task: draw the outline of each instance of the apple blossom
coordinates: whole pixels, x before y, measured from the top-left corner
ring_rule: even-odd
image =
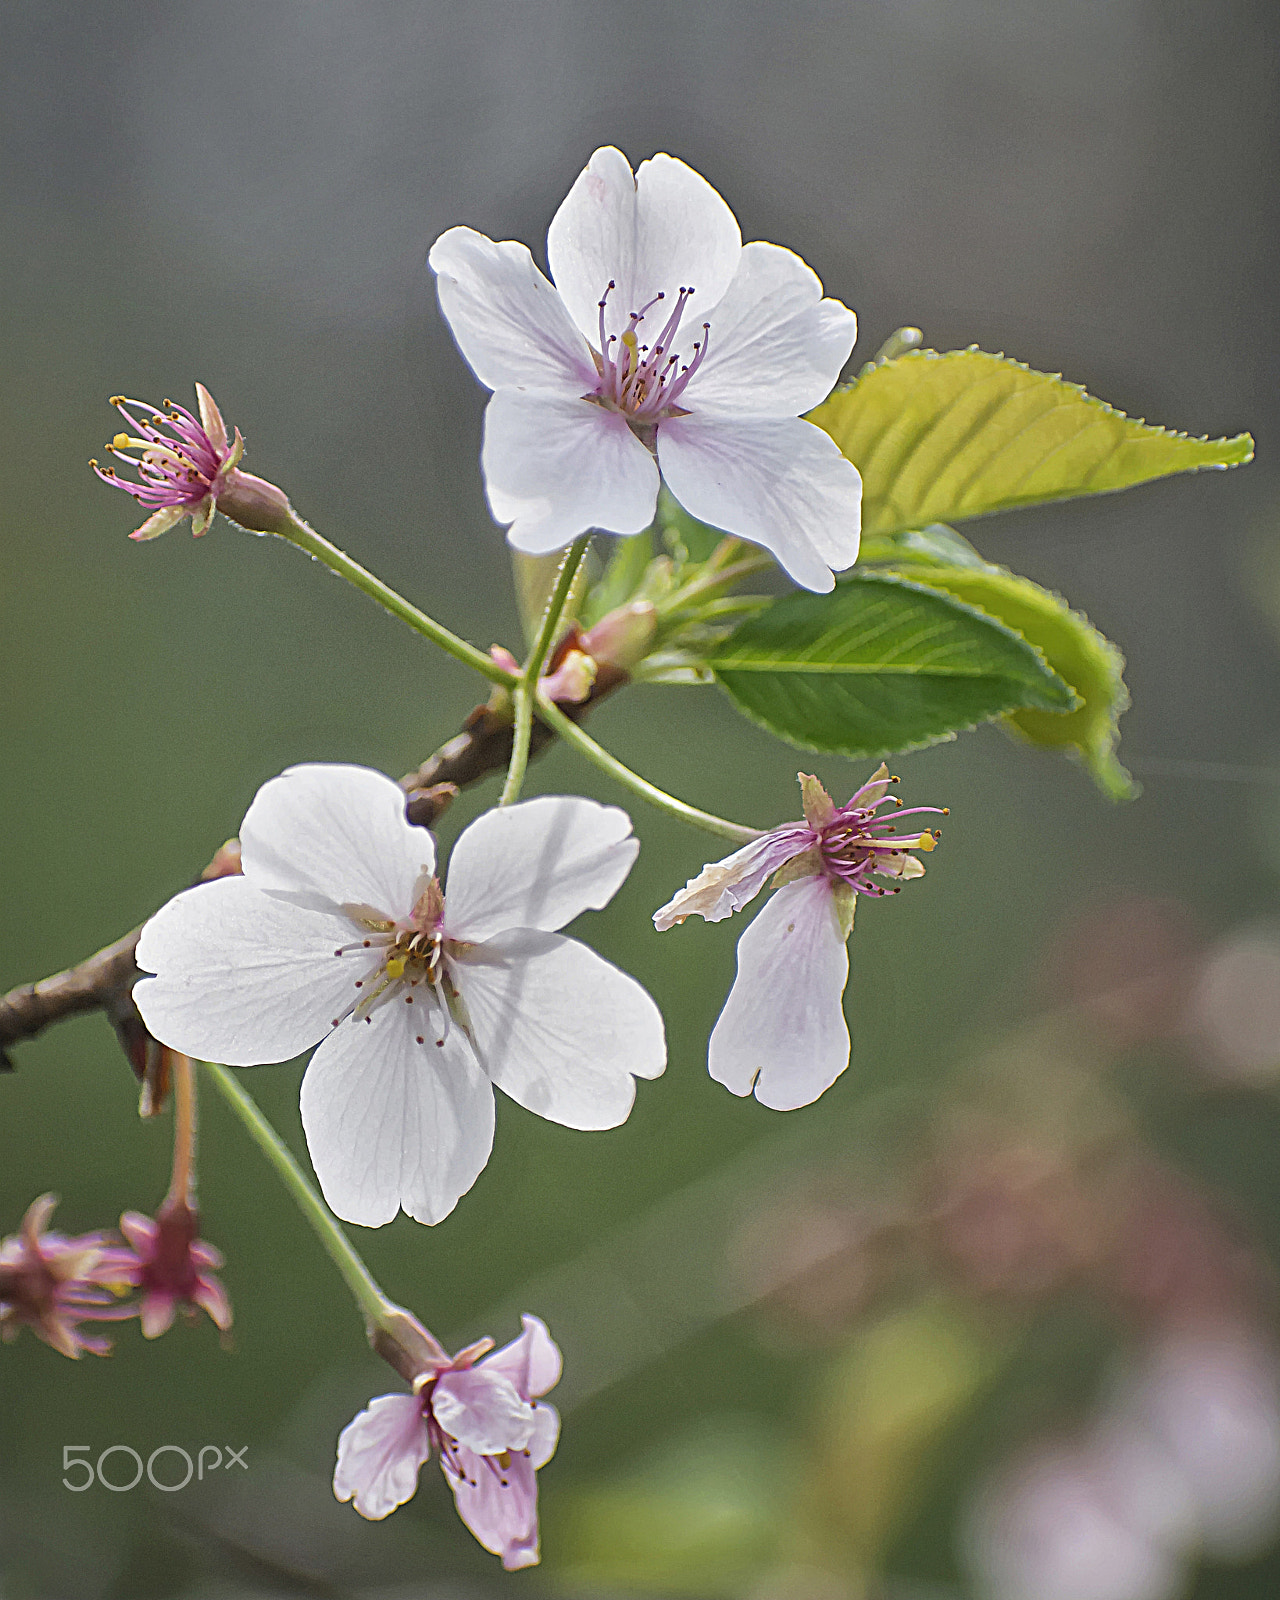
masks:
[[[797,255],[775,244],[743,243],[737,221],[715,188],[683,162],[661,153],[632,170],[620,150],[596,150],[552,220],[548,235],[549,283],[525,246],[456,226],[439,237],[430,253],[444,316],[479,381],[494,393],[486,411],[482,464],[491,509],[516,549],[535,555],[554,551],[591,528],[628,536],[647,528],[655,511],[660,476],[693,517],[767,548],[797,583],[820,592],[833,588],[833,573],[854,563],[859,545],[861,480],[829,436],[801,416],[827,396],[855,344],[856,317],[838,301],[823,298],[821,281]]]
[[[815,1101],[848,1066],[850,1042],[841,1004],[848,973],[847,946],[857,895],[883,896],[900,890],[874,882],[874,877],[907,880],[923,875],[924,867],[912,850],[932,851],[936,832],[899,837],[894,830],[897,817],[944,810],[924,806],[878,816],[881,806],[899,803],[888,793],[893,780],[884,764],[847,804],[838,808],[816,778],[800,773],[805,819],[767,832],[724,859],[709,865],[653,917],[660,932],[696,914],[711,922],[723,920],[753,899],[775,873],[775,894],[739,940],[737,977],[709,1041],[708,1065],[712,1077],[740,1096],[751,1094],[775,1110],[795,1109]]]
[[[133,991],[142,1017],[157,1039],[186,1054],[238,1066],[286,1060],[319,1043],[303,1080],[300,1109],[313,1164],[330,1207],[344,1220],[378,1227],[403,1210],[429,1224],[446,1217],[488,1162],[494,1127],[493,1084],[538,1115],[577,1129],[604,1129],[624,1122],[634,1101],[634,1077],[654,1078],[665,1069],[664,1030],[658,1007],[635,981],[559,930],[583,910],[605,906],[629,873],[639,848],[625,812],[577,797],[543,797],[485,813],[464,830],[453,850],[446,891],[439,888],[432,835],[405,820],[403,791],[383,774],[355,766],[303,765],[267,782],[255,797],[241,827],[243,876],[225,876],[178,894],[145,925],[136,955],[147,977]]]
[[[341,1431],[333,1492],[368,1519],[381,1520],[414,1495],[420,1466],[436,1453],[462,1519],[484,1548],[499,1556],[509,1571],[539,1562],[536,1473],[554,1454],[560,1429],[557,1411],[540,1400],[559,1380],[562,1359],[543,1322],[525,1314],[521,1336],[492,1355],[493,1341],[486,1338],[449,1359],[442,1351],[412,1376],[413,1393],[378,1396]]]

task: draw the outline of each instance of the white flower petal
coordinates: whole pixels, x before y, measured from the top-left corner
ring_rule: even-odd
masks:
[[[835,585],[831,569],[842,570],[855,562],[859,546],[861,478],[827,433],[798,418],[730,422],[691,416],[666,420],[658,428],[658,451],[662,474],[675,497],[697,519],[765,547],[797,583],[816,592],[827,592]]]
[[[723,920],[750,902],[777,869],[812,845],[814,837],[804,825],[793,825],[771,831],[717,862],[708,863],[665,905],[652,915],[656,931],[664,932],[693,915],[701,915],[708,923]]]
[[[497,522],[508,524],[507,541],[527,554],[544,554],[564,546],[581,533],[591,528],[624,535],[639,533],[651,523],[656,504],[659,472],[651,454],[632,432],[621,415],[583,399],[567,399],[503,388],[492,396],[485,413],[482,465],[490,507]]]
[[[562,1369],[562,1356],[541,1319],[527,1313],[522,1316],[523,1331],[515,1340],[486,1357],[483,1364],[486,1370],[499,1371],[514,1383],[518,1392],[526,1398],[536,1398],[545,1394],[558,1383]]]
[[[831,888],[824,878],[816,876],[793,881],[775,892],[738,941],[736,980],[710,1039],[708,1061],[711,1076],[741,1097],[753,1092],[761,1103],[777,1110],[791,1110],[814,1102],[848,1066],[851,1045],[841,1003],[848,972],[847,946],[834,908]]]
[[[576,941],[551,933],[520,931],[503,934],[450,961],[450,971],[465,1004],[482,1061],[494,1082],[527,1110],[576,1129],[609,1129],[625,1121],[634,1099],[633,1076],[652,1078],[662,1074],[666,1060],[664,1026],[657,1005],[637,982]]]
[[[342,1220],[376,1227],[391,1221],[401,1207],[418,1221],[435,1224],[447,1216],[483,1170],[492,1146],[494,1115],[492,1090],[460,1031],[454,1027],[441,1047],[437,1045],[439,1014],[392,999],[372,1013],[368,1024],[353,1018],[338,1026],[315,1052],[301,1085],[301,1114],[313,1165],[328,1205]]]
[[[835,299],[823,299],[821,281],[800,257],[783,247],[758,241],[744,246],[736,274],[711,319],[708,353],[684,391],[679,404],[698,416],[794,418],[827,398],[856,341],[856,315]]]
[[[144,927],[137,950],[138,966],[157,975],[136,983],[133,996],[151,1033],[164,1044],[187,1055],[236,1066],[289,1060],[317,1042],[351,998],[349,965],[333,955],[336,947],[352,938],[352,923],[333,913],[301,907],[260,892],[243,877],[227,877],[182,892],[160,909]]]
[[[445,929],[450,938],[478,942],[515,927],[555,931],[587,909],[599,909],[608,904],[628,874],[640,848],[626,811],[579,797],[547,796],[483,813],[464,830],[451,852],[446,891]]]
[[[535,1415],[528,1401],[522,1398],[509,1378],[482,1365],[478,1367],[442,1373],[433,1391],[431,1405],[436,1419],[450,1436],[480,1455],[497,1455],[509,1450],[523,1450],[534,1433]]]
[[[599,302],[612,279],[616,287],[608,295],[606,326],[610,333],[622,333],[630,316],[663,290],[669,311],[681,286],[696,290],[686,316],[697,322],[722,298],[732,279],[741,251],[741,234],[732,212],[716,190],[683,162],[662,153],[641,164],[634,178],[625,156],[612,146],[597,150],[555,214],[548,233],[548,256],[552,277],[575,323],[594,344],[598,342]]]
[[[421,1399],[412,1394],[394,1394],[377,1397],[345,1427],[339,1437],[333,1487],[335,1497],[342,1502],[353,1500],[357,1512],[374,1521],[385,1517],[415,1494],[420,1466],[430,1458],[430,1448]]]
[[[306,764],[293,767],[261,786],[241,826],[242,863],[246,879],[258,889],[310,897],[337,905],[369,906],[392,919],[405,918],[413,907],[419,879],[434,872],[434,842],[426,829],[410,825],[404,817],[404,794],[390,778],[371,769],[350,765]]]
[[[526,245],[511,241],[497,243],[467,227],[454,227],[442,235],[431,249],[428,262],[437,275],[440,304],[461,351],[482,384],[489,388],[516,387],[560,392],[573,399],[595,389],[598,379],[590,348],[576,327],[557,292],[536,266]]]

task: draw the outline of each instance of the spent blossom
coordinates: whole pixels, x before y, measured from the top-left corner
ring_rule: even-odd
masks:
[[[194,537],[206,533],[216,509],[251,532],[283,532],[289,524],[289,500],[277,487],[239,468],[245,445],[238,428],[230,439],[219,409],[207,389],[196,383],[199,417],[166,399],[161,409],[119,395],[110,401],[119,411],[132,431],[117,433],[106,450],[138,471],[138,482],[120,476],[112,465],[102,466],[94,459],[90,464],[101,480],[125,491],[151,514],[129,537],[140,542],[155,538],[189,516]]]
[[[133,1316],[134,1306],[119,1304],[114,1290],[119,1282],[113,1236],[102,1231],[70,1238],[47,1228],[57,1204],[57,1197],[47,1193],[31,1203],[18,1233],[0,1241],[0,1336],[7,1342],[15,1338],[19,1327],[26,1324],[45,1342],[64,1356],[77,1359],[84,1351],[105,1356],[112,1346],[104,1336],[85,1333],[79,1325],[87,1321],[114,1321]]]
[[[596,150],[551,221],[547,249],[553,287],[520,242],[496,242],[464,226],[447,230],[430,250],[443,312],[464,356],[492,397],[486,411],[482,463],[490,507],[516,549],[532,554],[552,552],[590,528],[625,535],[641,532],[654,517],[660,477],[693,517],[767,548],[797,583],[822,592],[857,558],[862,480],[832,439],[801,416],[828,396],[857,338],[855,314],[823,294],[820,280],[796,254],[767,242],[743,243],[736,218],[716,190],[686,164],[664,153],[642,163],[635,174],[619,149]]]
[[[381,1520],[415,1494],[420,1467],[435,1454],[453,1494],[459,1515],[481,1544],[513,1571],[539,1561],[536,1472],[552,1457],[558,1440],[559,1420],[556,1410],[540,1400],[560,1378],[561,1356],[542,1321],[525,1314],[522,1335],[498,1352],[488,1337],[449,1358],[423,1328],[419,1344],[427,1347],[417,1371],[408,1374],[414,1393],[379,1395],[342,1430],[338,1444],[333,1493],[367,1518]]]
[[[110,1254],[113,1279],[138,1290],[138,1310],[143,1337],[153,1339],[169,1329],[180,1306],[203,1309],[222,1333],[231,1327],[232,1317],[231,1303],[216,1273],[223,1265],[222,1253],[199,1237],[199,1214],[191,1204],[171,1197],[165,1201],[154,1219],[136,1211],[122,1214],[119,1227],[128,1247]]]
[[[178,894],[145,925],[136,955],[145,977],[133,992],[148,1029],[174,1050],[235,1066],[287,1060],[319,1043],[303,1081],[300,1108],[312,1161],[329,1206],[346,1221],[378,1227],[402,1209],[422,1222],[439,1222],[471,1186],[488,1160],[494,1129],[493,1084],[540,1116],[576,1129],[604,1129],[626,1121],[639,1077],[657,1077],[665,1068],[665,1035],[658,1007],[636,981],[558,930],[582,912],[607,905],[627,876],[639,849],[625,812],[576,797],[543,797],[482,814],[454,845],[446,889],[438,883],[433,837],[405,819],[405,795],[391,779],[368,768],[304,764],[268,782],[254,798],[240,831],[243,875],[222,877]]]
[[[815,777],[799,774],[805,820],[772,829],[720,861],[709,864],[654,916],[655,927],[662,932],[696,914],[711,922],[723,920],[750,902],[772,876],[776,892],[739,940],[736,979],[709,1041],[708,1064],[711,1076],[739,1095],[751,1094],[774,1110],[794,1109],[816,1100],[847,1067],[851,1048],[842,1002],[848,974],[847,943],[858,897],[898,893],[902,882],[921,876],[925,866],[913,852],[934,849],[936,830],[901,836],[896,830],[899,819],[924,813],[945,814],[944,808],[919,807],[880,814],[883,807],[901,805],[889,792],[894,780],[883,764],[844,806],[837,806]],[[876,879],[900,880],[888,887]]]

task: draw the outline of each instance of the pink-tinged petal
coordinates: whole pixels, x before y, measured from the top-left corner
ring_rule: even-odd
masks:
[[[454,227],[442,235],[431,249],[428,262],[436,275],[441,307],[462,353],[481,383],[490,390],[508,387],[555,392],[573,398],[595,390],[598,377],[589,346],[573,322],[560,296],[537,267],[526,245],[510,241],[498,243],[466,227]]]
[[[650,524],[655,510],[659,478],[654,459],[619,414],[587,400],[552,397],[505,389],[493,394],[485,413],[482,465],[490,507],[497,522],[508,524],[507,541],[526,554],[545,554],[565,546],[581,533],[591,529],[625,535],[638,533]]]
[[[658,932],[666,931],[693,915],[699,915],[709,922],[722,921],[751,901],[778,868],[816,843],[813,833],[802,825],[774,830],[719,861],[705,865],[699,874],[687,881],[686,886],[652,916]]]
[[[507,1451],[522,1451],[534,1433],[534,1415],[528,1401],[522,1398],[509,1378],[482,1366],[441,1374],[432,1395],[431,1406],[434,1416],[445,1432],[464,1446],[482,1455],[495,1456]]]
[[[190,513],[191,507],[184,506],[164,506],[156,510],[135,530],[129,536],[133,541],[145,542],[158,537],[170,529]]]
[[[374,1398],[339,1435],[333,1490],[338,1501],[352,1501],[359,1514],[371,1520],[380,1520],[410,1499],[416,1491],[419,1469],[431,1456],[421,1400],[415,1395],[393,1394]]]
[[[227,877],[184,891],[164,906],[143,928],[137,951],[138,966],[157,975],[137,982],[133,996],[151,1033],[164,1044],[187,1055],[237,1066],[289,1060],[321,1039],[352,997],[350,965],[334,956],[334,949],[351,938],[352,928],[347,918],[298,906],[258,891],[243,877]]]
[[[730,422],[689,416],[663,421],[658,430],[658,451],[662,474],[675,497],[695,518],[766,548],[798,585],[824,593],[834,586],[832,571],[852,566],[859,549],[861,480],[857,470],[823,431],[799,418]]]
[[[729,286],[741,253],[741,234],[732,212],[716,190],[683,162],[663,153],[641,164],[634,178],[626,158],[614,147],[597,150],[552,219],[547,244],[552,277],[577,326],[594,342],[598,340],[599,303],[611,279],[616,285],[607,298],[606,331],[620,335],[631,315],[664,290],[669,310],[680,288],[692,286],[695,291],[687,317],[699,319],[719,301]]]
[[[215,1279],[203,1276],[198,1281],[192,1296],[192,1303],[203,1309],[220,1330],[225,1331],[232,1325],[233,1315],[230,1299],[223,1285]]]
[[[450,971],[469,1016],[474,1040],[484,1066],[495,1083],[526,1109],[563,1125],[583,1130],[612,1128],[625,1121],[635,1097],[634,1077],[655,1078],[665,1069],[666,1053],[662,1016],[653,1000],[637,982],[576,941],[554,934],[516,930],[471,948],[450,960]]]
[[[488,1357],[483,1364],[486,1371],[497,1371],[509,1379],[524,1398],[535,1399],[545,1394],[558,1383],[562,1369],[562,1358],[544,1323],[535,1316],[525,1313],[522,1317],[523,1330],[520,1336]]]
[[[744,246],[736,274],[712,318],[707,354],[684,391],[679,404],[699,416],[716,415],[731,418],[800,416],[829,395],[856,341],[857,317],[837,300],[822,298],[822,282],[800,257],[780,246],[757,242]]]
[[[328,1204],[341,1219],[373,1228],[391,1221],[402,1208],[418,1221],[433,1224],[445,1218],[482,1171],[491,1151],[494,1123],[493,1090],[457,1027],[437,1046],[439,1012],[395,998],[373,1011],[369,1023],[354,1017],[337,1026],[314,1055],[301,1084],[301,1114],[313,1165]]]
[[[501,1557],[507,1571],[538,1564],[537,1481],[531,1458],[521,1453],[512,1454],[506,1466],[461,1447],[456,1456],[463,1475],[451,1471],[448,1461],[441,1461],[461,1519],[485,1549]]]
[[[827,879],[816,876],[796,880],[776,891],[738,941],[736,981],[710,1038],[708,1061],[710,1075],[740,1097],[753,1092],[761,1103],[776,1110],[791,1110],[814,1102],[848,1066],[851,1045],[841,1003],[848,973],[847,947]]]
[[[202,383],[195,384],[201,426],[214,450],[220,454],[227,449],[228,436],[225,424],[218,407],[211,394]]]
[[[308,764],[293,767],[260,787],[240,829],[244,878],[257,889],[313,897],[332,906],[370,907],[392,920],[405,918],[413,908],[422,880],[435,871],[434,843],[428,831],[405,821],[405,796],[396,783],[380,772],[352,765]]]
[[[140,1325],[143,1336],[149,1340],[160,1336],[172,1326],[176,1314],[177,1296],[170,1290],[151,1290],[142,1295],[140,1310]]]
[[[132,1249],[140,1255],[149,1255],[153,1249],[159,1230],[155,1221],[143,1214],[129,1210],[120,1216],[120,1231]]]
[[[586,910],[607,906],[625,879],[640,850],[628,814],[621,809],[578,797],[547,796],[483,813],[463,831],[451,853],[445,899],[445,926],[448,937],[478,942],[515,927],[555,931]]]

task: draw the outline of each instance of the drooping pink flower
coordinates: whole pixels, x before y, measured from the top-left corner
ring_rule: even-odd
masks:
[[[114,1279],[139,1290],[139,1311],[142,1334],[150,1340],[167,1331],[181,1305],[204,1309],[218,1328],[225,1332],[232,1323],[232,1310],[226,1291],[214,1273],[223,1266],[223,1257],[217,1249],[199,1238],[199,1214],[188,1202],[167,1199],[154,1219],[133,1211],[122,1214],[120,1226],[129,1249],[111,1252],[110,1260]]]
[[[378,1396],[340,1433],[333,1493],[368,1519],[382,1519],[415,1494],[420,1466],[436,1453],[462,1519],[484,1548],[499,1556],[508,1570],[534,1565],[539,1561],[536,1473],[554,1454],[560,1429],[557,1411],[540,1400],[559,1380],[562,1358],[542,1321],[525,1314],[521,1336],[492,1355],[493,1341],[487,1338],[451,1357],[431,1358],[413,1378],[414,1393]]]
[[[37,1336],[60,1353],[76,1360],[84,1351],[105,1356],[112,1346],[107,1338],[82,1332],[82,1321],[117,1321],[134,1315],[134,1306],[120,1304],[110,1288],[119,1281],[114,1265],[113,1236],[101,1231],[71,1238],[47,1229],[58,1198],[48,1193],[35,1200],[27,1210],[19,1233],[0,1241],[0,1338],[11,1341],[22,1324],[31,1327]]]
[[[140,481],[132,482],[94,460],[89,464],[102,480],[128,493],[151,514],[130,536],[134,540],[152,540],[189,515],[194,537],[206,533],[216,509],[251,532],[283,532],[288,523],[289,501],[282,491],[264,480],[238,469],[245,445],[238,428],[231,440],[216,403],[202,384],[196,384],[199,417],[166,399],[163,410],[117,395],[111,401],[135,433],[118,433],[106,448],[113,455],[136,468]]]
[[[905,836],[895,833],[899,818],[923,813],[946,814],[942,808],[918,807],[880,815],[881,807],[900,804],[889,793],[893,780],[884,764],[847,804],[838,808],[815,777],[800,774],[805,820],[768,831],[728,857],[708,865],[653,917],[662,932],[696,914],[711,922],[722,920],[750,902],[776,873],[775,894],[739,940],[737,977],[708,1044],[710,1075],[737,1095],[751,1094],[774,1110],[794,1109],[816,1100],[847,1067],[851,1045],[841,1003],[848,974],[847,945],[858,895],[882,896],[899,892],[900,883],[887,887],[875,879],[909,880],[923,875],[924,865],[911,851],[932,851],[938,837],[933,830]]]
[[[430,253],[444,316],[479,381],[493,392],[486,413],[482,463],[490,507],[516,549],[539,555],[560,548],[588,529],[635,535],[652,522],[660,477],[693,517],[767,548],[796,582],[819,592],[833,588],[833,572],[853,564],[859,547],[861,479],[831,439],[802,415],[828,396],[854,345],[857,321],[795,253],[764,241],[743,245],[737,219],[715,188],[683,162],[660,153],[633,171],[621,151],[609,146],[596,151],[552,219],[547,242],[552,286],[522,243],[494,241],[466,227],[451,228],[437,240]]]

